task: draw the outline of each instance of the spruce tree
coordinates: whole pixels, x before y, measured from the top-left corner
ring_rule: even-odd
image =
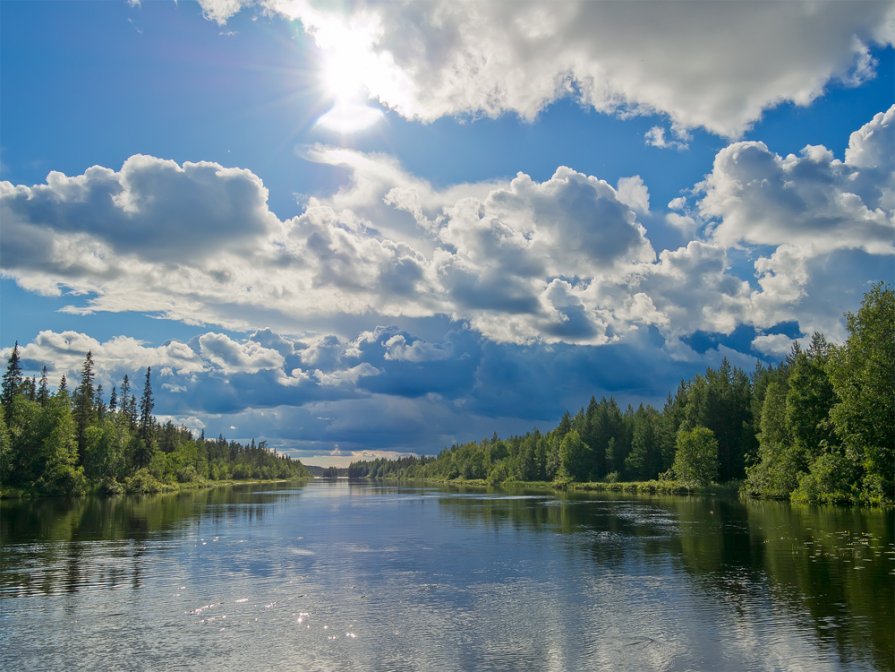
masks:
[[[152,413],[154,406],[153,397],[151,387],[151,367],[147,367],[145,378],[144,389],[140,404],[140,409],[139,432],[140,436],[147,444],[151,443],[152,438],[153,418]]]
[[[106,410],[106,406],[103,399],[103,388],[102,384],[98,384],[95,391],[93,402],[95,414],[100,421],[104,419]]]
[[[37,400],[41,406],[45,407],[49,401],[50,397],[48,383],[46,365],[42,369],[42,374],[39,382],[37,396]]]
[[[19,353],[18,342],[16,341],[12,352],[9,358],[6,371],[3,377],[3,389],[0,401],[5,409],[9,410],[15,395],[20,392],[23,380]]]
[[[94,387],[95,375],[93,369],[92,353],[88,351],[81,372],[81,380],[73,399],[79,462],[82,462],[86,443],[86,434],[88,426],[92,423],[96,414],[94,399],[96,391]]]

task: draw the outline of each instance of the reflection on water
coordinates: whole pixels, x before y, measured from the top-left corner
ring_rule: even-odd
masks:
[[[793,507],[782,503],[670,497],[579,496],[542,493],[374,486],[338,482],[286,488],[244,486],[165,496],[0,503],[0,669],[257,669],[346,670],[803,669],[895,669],[895,544],[892,512]]]

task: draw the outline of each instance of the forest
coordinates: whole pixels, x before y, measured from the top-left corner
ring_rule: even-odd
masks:
[[[169,421],[161,423],[155,418],[150,368],[146,369],[142,393],[138,402],[127,374],[119,386],[113,386],[107,402],[101,385],[96,383],[92,354],[88,351],[77,387],[70,391],[64,374],[54,392],[50,390],[45,366],[40,378],[23,376],[17,342],[7,363],[0,400],[0,492],[65,495],[101,492],[106,494],[156,492],[209,481],[259,479],[289,479],[309,476],[302,463],[272,451],[263,442],[246,445],[220,438],[209,440]]]
[[[881,282],[867,292],[857,313],[846,315],[847,339],[843,345],[832,344],[816,332],[805,349],[796,344],[779,366],[757,363],[751,374],[730,365],[727,360],[688,381],[682,381],[660,410],[647,405],[621,407],[612,397],[593,398],[573,416],[567,412],[553,430],[503,438],[496,437],[449,447],[435,457],[408,457],[392,461],[381,459],[351,463],[348,475],[353,478],[422,478],[444,480],[485,480],[496,484],[510,481],[567,483],[672,482],[691,489],[715,483],[739,483],[743,495],[807,502],[873,505],[893,503],[895,468],[895,292]]]

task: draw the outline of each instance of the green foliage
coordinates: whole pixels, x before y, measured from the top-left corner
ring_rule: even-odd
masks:
[[[160,481],[152,474],[148,468],[143,467],[139,469],[134,473],[126,478],[123,485],[126,493],[133,494],[142,494],[162,492],[170,488]]]
[[[799,480],[798,486],[792,494],[793,501],[842,504],[853,502],[855,498],[854,485],[857,475],[855,465],[843,455],[837,452],[823,454],[813,461],[808,473],[803,473]]]
[[[805,472],[807,464],[807,456],[804,450],[793,442],[787,421],[787,394],[785,388],[776,381],[771,381],[767,387],[761,412],[761,423],[759,436],[758,461],[746,469],[747,476],[744,488],[750,494],[783,499],[788,498],[797,485],[800,474]]]
[[[10,437],[7,425],[5,419],[5,409],[0,404],[0,483],[7,482],[12,468],[12,454]]]
[[[577,481],[583,481],[588,480],[592,461],[592,448],[582,440],[577,431],[571,429],[562,439],[559,450],[560,460],[559,475],[560,479],[569,479]]]
[[[700,426],[689,430],[683,429],[678,432],[676,443],[676,452],[673,469],[678,480],[684,483],[699,486],[706,486],[715,479],[719,471],[718,450],[718,443],[711,429]]]
[[[0,394],[0,404],[7,410],[11,408],[14,397],[20,392],[23,380],[22,372],[19,353],[18,342],[16,342],[8,361],[7,367],[2,380],[2,394]]]
[[[835,351],[830,359],[828,370],[837,401],[830,411],[830,418],[837,435],[845,447],[845,456],[860,472],[862,497],[869,499],[892,498],[895,473],[895,362],[895,292],[879,283],[869,291],[857,313],[847,315],[848,339],[844,347]]]
[[[93,360],[89,352],[83,367],[81,380],[73,395],[69,397],[64,375],[56,394],[50,396],[44,370],[39,387],[34,379],[25,384],[15,347],[4,380],[5,390],[15,390],[9,396],[8,405],[0,404],[0,485],[6,491],[76,495],[92,489],[111,494],[122,492],[154,492],[169,488],[168,483],[187,483],[229,478],[278,479],[306,477],[308,473],[302,464],[269,450],[263,442],[246,446],[220,438],[214,441],[195,440],[191,433],[168,422],[160,428],[151,413],[152,403],[150,373],[147,368],[140,422],[136,422],[135,403],[126,375],[122,388],[122,404],[104,405],[101,385],[94,385]]]
[[[788,390],[785,401],[785,418],[791,441],[804,454],[814,456],[818,455],[824,446],[835,443],[829,416],[830,411],[836,396],[826,371],[831,349],[822,335],[815,333],[810,347],[807,352],[796,350],[792,355],[787,384]]]
[[[84,467],[86,475],[92,480],[96,481],[113,480],[123,477],[127,470],[127,450],[132,438],[129,429],[129,425],[125,419],[115,414],[111,415],[88,427],[85,433]]]
[[[545,435],[535,431],[520,437],[496,438],[454,446],[443,451],[437,458],[405,458],[397,462],[378,461],[353,463],[348,471],[354,478],[420,478],[504,481],[584,481],[622,487],[630,480],[663,482],[663,488],[683,487],[672,477],[688,481],[688,487],[715,479],[730,483],[745,476],[742,491],[755,496],[811,501],[877,503],[892,502],[895,466],[895,294],[879,284],[866,295],[859,313],[847,316],[849,337],[844,347],[830,346],[821,334],[814,334],[806,351],[796,346],[788,359],[779,366],[757,365],[751,377],[727,363],[681,383],[660,411],[647,406],[621,411],[615,400],[591,398],[586,407],[573,416],[565,412],[557,427]]]

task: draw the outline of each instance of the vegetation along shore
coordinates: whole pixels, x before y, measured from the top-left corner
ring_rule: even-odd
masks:
[[[751,375],[724,360],[720,366],[681,384],[660,410],[644,405],[622,409],[612,397],[592,400],[574,416],[567,413],[553,430],[455,445],[435,457],[408,457],[397,460],[358,461],[349,466],[348,475],[353,478],[427,479],[481,484],[524,483],[576,489],[646,492],[713,492],[737,490],[751,496],[809,502],[867,505],[892,505],[895,463],[895,292],[880,282],[864,296],[860,310],[847,316],[848,339],[841,345],[830,344],[822,334],[814,333],[807,348],[794,347],[788,357],[776,367],[758,363]]]

